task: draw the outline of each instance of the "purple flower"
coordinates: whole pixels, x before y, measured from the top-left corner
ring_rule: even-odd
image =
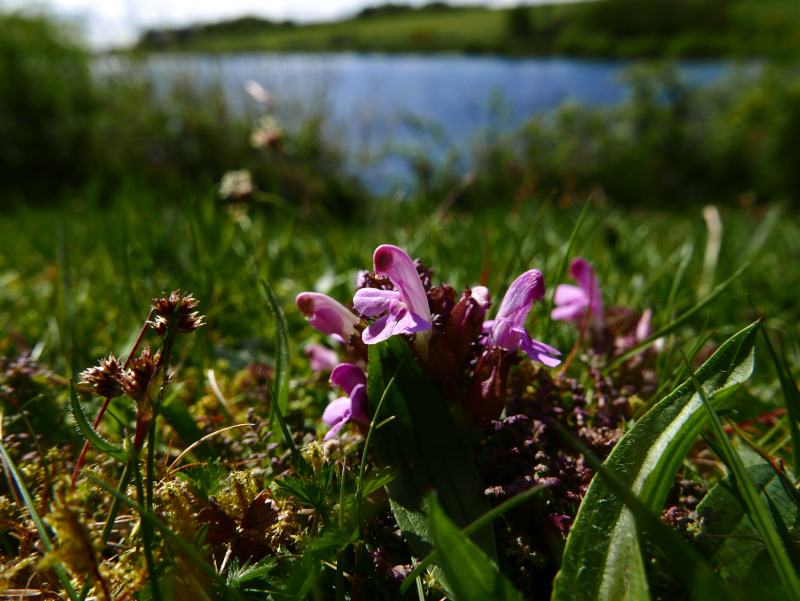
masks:
[[[646,309],[641,315],[637,323],[634,331],[618,337],[614,340],[614,345],[617,350],[624,351],[631,348],[650,337],[653,333],[653,329],[651,325],[652,309]],[[655,352],[659,352],[659,346],[663,346],[663,339],[659,339],[651,348],[655,350]]]
[[[582,319],[588,306],[596,322],[601,323],[603,318],[603,308],[601,294],[597,279],[590,265],[584,259],[577,257],[571,263],[569,271],[571,276],[578,281],[579,287],[563,284],[557,286],[554,298],[555,307],[551,313],[552,320],[573,321]]]
[[[369,425],[369,418],[367,412],[366,376],[359,368],[351,364],[344,363],[337,366],[333,371],[330,378],[331,383],[344,389],[348,396],[339,398],[329,403],[324,412],[322,418],[323,422],[332,428],[323,439],[327,440],[337,435],[346,422],[354,421],[365,426]]]
[[[300,311],[309,319],[309,323],[316,329],[325,334],[330,335],[343,344],[348,344],[352,335],[357,334],[355,326],[360,323],[360,318],[340,303],[324,294],[312,292],[303,292],[296,297],[296,303]]]
[[[372,317],[388,311],[388,314],[378,319],[363,332],[362,339],[366,344],[373,344],[387,339],[394,334],[416,334],[417,348],[424,361],[427,359],[429,338],[432,320],[427,296],[418,273],[409,255],[400,248],[390,245],[381,245],[376,250],[373,257],[375,274],[379,276],[388,276],[396,290],[380,290],[372,288],[363,288],[357,291],[353,300],[356,310],[365,316]]]
[[[525,322],[534,300],[542,300],[545,291],[542,273],[537,270],[529,270],[518,277],[510,286],[501,304],[496,319],[484,322],[484,331],[489,332],[485,349],[503,348],[510,351],[520,348],[532,359],[550,367],[558,366],[562,362],[551,355],[561,355],[559,351],[548,345],[532,339],[524,327]]]
[[[339,358],[337,353],[321,344],[317,343],[310,343],[304,348],[304,352],[310,363],[311,368],[316,371],[327,371],[332,369],[340,363]]]

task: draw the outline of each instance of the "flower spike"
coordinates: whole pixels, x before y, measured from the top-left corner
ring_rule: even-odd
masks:
[[[376,316],[388,311],[388,315],[383,316],[370,325],[363,333],[362,338],[366,344],[373,344],[387,339],[394,334],[416,334],[417,348],[423,360],[427,360],[432,319],[427,297],[419,275],[413,262],[407,253],[398,247],[390,245],[381,245],[376,250],[373,257],[375,275],[389,277],[396,290],[381,290],[366,288],[357,291],[353,301],[357,311],[366,316]]]

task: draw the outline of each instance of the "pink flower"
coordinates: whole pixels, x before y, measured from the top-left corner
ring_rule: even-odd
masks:
[[[357,291],[353,300],[356,310],[364,316],[372,317],[388,311],[388,315],[381,317],[371,324],[362,334],[362,340],[367,344],[374,344],[387,339],[394,334],[416,334],[417,348],[423,360],[427,359],[429,339],[432,319],[427,297],[418,273],[409,255],[400,248],[390,245],[381,245],[376,250],[373,257],[375,274],[379,276],[388,276],[396,290],[380,290],[372,288],[363,288]]]
[[[355,326],[360,323],[360,318],[340,303],[324,294],[312,292],[303,292],[296,297],[296,303],[300,311],[309,319],[309,323],[316,329],[325,334],[330,335],[343,344],[348,344],[352,335],[357,334]]]
[[[321,344],[317,343],[310,343],[305,347],[304,352],[310,363],[311,368],[316,371],[327,371],[332,369],[339,364],[339,358],[337,353]]]
[[[330,378],[332,384],[342,387],[348,396],[339,398],[329,403],[324,412],[322,418],[323,422],[332,428],[323,439],[327,440],[336,436],[344,425],[349,422],[354,421],[366,426],[370,424],[367,412],[366,376],[359,368],[351,364],[344,363],[337,366],[333,371]]]
[[[532,339],[524,327],[527,317],[534,301],[543,299],[545,289],[542,274],[537,270],[529,270],[518,277],[510,286],[501,304],[496,319],[484,322],[484,331],[489,332],[486,345],[487,352],[498,347],[511,351],[520,348],[532,359],[550,367],[558,366],[562,362],[551,355],[561,355],[559,351],[548,345]]]
[[[597,323],[602,323],[603,317],[603,308],[601,294],[597,279],[590,265],[584,259],[577,257],[571,263],[569,271],[571,276],[578,281],[579,287],[563,284],[557,286],[554,298],[555,307],[551,313],[552,320],[575,321],[583,318],[588,306],[593,317]]]

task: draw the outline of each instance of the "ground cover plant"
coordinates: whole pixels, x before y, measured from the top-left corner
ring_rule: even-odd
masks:
[[[795,504],[791,407],[797,317],[791,261],[797,256],[797,220],[783,209],[728,209],[649,217],[595,205],[564,210],[545,198],[518,203],[512,213],[433,212],[415,205],[377,204],[366,221],[333,227],[326,213],[255,203],[226,204],[212,192],[165,207],[146,195],[116,199],[110,208],[24,209],[3,222],[3,310],[4,588],[15,593],[26,589],[98,596],[268,598],[501,598],[616,598],[623,589],[635,597],[680,598],[700,590],[787,598],[794,574],[779,557],[794,559]],[[756,521],[751,497],[739,488],[733,456],[723,444],[732,435],[769,520]],[[672,337],[676,335],[712,404],[722,411],[723,431],[713,430]],[[107,397],[113,397],[95,431],[91,425]],[[603,459],[614,476],[592,479]],[[86,439],[89,447],[81,470],[75,472]],[[777,359],[771,357],[763,331],[771,335]],[[162,216],[155,224],[143,216],[152,209]],[[624,496],[632,487],[641,505]]]

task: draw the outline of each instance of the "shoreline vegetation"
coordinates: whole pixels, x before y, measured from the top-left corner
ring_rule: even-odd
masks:
[[[367,8],[342,21],[300,24],[289,21],[279,22],[253,17],[174,28],[153,29],[144,32],[132,50],[136,52],[204,52],[215,53],[257,51],[302,52],[461,53],[518,56],[544,56],[555,55],[612,58],[744,58],[757,57],[781,60],[789,59],[800,51],[800,5],[790,0],[655,0],[645,3],[635,0],[603,0],[563,4],[528,5],[499,9],[477,6],[459,6],[436,1],[419,7],[392,3]]]

